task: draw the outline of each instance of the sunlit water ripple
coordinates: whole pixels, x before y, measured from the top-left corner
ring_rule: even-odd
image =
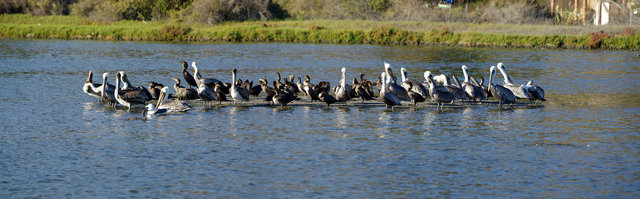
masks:
[[[376,198],[402,197],[419,198],[439,196],[462,197],[556,197],[639,198],[640,182],[640,99],[640,58],[638,52],[505,49],[340,45],[282,44],[173,43],[2,39],[0,43],[0,109],[1,127],[0,142],[0,198],[59,197],[85,198],[90,197],[197,197],[268,198],[339,197]],[[126,70],[134,85],[143,85],[150,80],[172,85],[171,77],[181,77],[179,64],[181,60],[198,62],[206,76],[230,81],[230,68],[238,67],[240,78],[254,80],[260,78],[275,79],[275,72],[300,75],[310,74],[313,82],[327,80],[336,86],[340,67],[346,67],[349,79],[363,72],[370,80],[381,73],[383,60],[408,69],[410,77],[420,79],[425,70],[462,77],[460,65],[467,64],[473,76],[488,76],[488,67],[501,61],[505,63],[516,81],[523,83],[531,79],[545,88],[548,101],[541,107],[521,107],[501,109],[492,105],[442,109],[428,107],[387,110],[378,106],[330,107],[319,106],[195,108],[185,114],[156,116],[145,122],[126,120],[140,115],[140,110],[110,109],[82,92],[81,87],[88,71],[94,70],[96,83],[103,72],[114,74],[119,70]]]

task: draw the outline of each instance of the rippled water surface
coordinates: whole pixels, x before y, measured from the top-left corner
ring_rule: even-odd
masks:
[[[45,40],[5,40],[0,40],[0,129],[0,198],[170,197],[295,198],[320,197],[378,198],[401,197],[420,198],[437,196],[452,197],[555,197],[640,198],[640,52],[504,49],[346,45],[168,43]],[[107,108],[81,91],[87,72],[93,69],[95,83],[103,72],[110,72],[112,81],[117,70],[126,70],[133,85],[146,85],[147,80],[172,85],[171,77],[181,77],[181,60],[197,61],[206,76],[231,81],[230,68],[237,67],[241,79],[275,78],[275,72],[299,75],[310,74],[313,82],[325,80],[337,85],[340,67],[347,67],[347,78],[363,73],[371,80],[383,70],[382,61],[391,62],[395,68],[406,67],[411,78],[421,79],[424,70],[463,77],[459,66],[467,64],[472,75],[488,77],[488,67],[504,61],[516,82],[525,83],[529,78],[545,88],[548,101],[537,107],[517,107],[501,109],[494,105],[437,109],[433,107],[385,109],[381,106],[327,107],[321,106],[261,107],[223,107],[205,108],[197,106],[186,114],[156,116],[146,122],[126,120],[140,115],[141,109]]]

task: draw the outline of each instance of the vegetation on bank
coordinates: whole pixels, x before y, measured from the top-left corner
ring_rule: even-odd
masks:
[[[144,40],[167,41],[215,41],[238,42],[288,42],[311,43],[354,44],[411,45],[446,45],[472,47],[505,47],[550,48],[597,49],[640,50],[640,31],[622,26],[610,28],[608,32],[592,31],[592,29],[578,30],[576,34],[548,34],[545,30],[555,31],[558,26],[543,25],[533,26],[494,24],[470,24],[405,21],[372,21],[338,20],[319,21],[309,20],[225,22],[211,26],[206,24],[148,21],[95,22],[87,18],[68,16],[33,16],[21,14],[2,14],[0,18],[0,37],[15,38],[93,39],[110,40]],[[486,31],[482,32],[474,31],[488,28],[486,26],[504,30],[524,28],[537,29],[537,34],[496,32]]]

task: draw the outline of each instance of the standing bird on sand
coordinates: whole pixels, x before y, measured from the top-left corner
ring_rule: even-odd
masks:
[[[458,97],[454,94],[448,91],[444,90],[440,90],[439,87],[435,86],[434,80],[432,78],[428,78],[426,83],[428,83],[430,88],[429,88],[432,101],[433,101],[440,107],[444,106],[444,103],[450,103],[456,100],[457,98]]]
[[[213,88],[207,86],[201,81],[197,90],[198,95],[200,98],[204,103],[205,106],[206,104],[206,103],[211,101],[218,100],[217,95]]]
[[[237,101],[248,101],[249,99],[249,91],[244,88],[240,87],[237,85],[236,84],[236,80],[237,70],[238,69],[234,68],[232,70],[232,82],[230,90],[230,94],[232,98],[234,101],[234,106]]]
[[[222,82],[218,80],[213,78],[203,78],[199,71],[199,70],[195,62],[192,62],[192,66],[194,69],[194,78],[196,81],[194,82],[198,83],[203,81],[206,85],[213,88],[217,82]]]
[[[222,102],[223,101],[229,101],[226,97],[225,92],[224,94],[223,87],[224,87],[222,83],[220,82],[219,82],[215,84],[214,90],[218,99],[220,105]]]
[[[495,69],[496,67],[491,65],[490,69],[489,90],[493,96],[494,97],[499,101],[499,105],[501,108],[503,104],[509,104],[516,103],[516,97],[511,90],[510,90],[506,88],[501,85],[494,85],[492,81],[496,73]]]
[[[401,69],[402,85],[407,91],[408,92],[412,90],[415,93],[423,96],[423,98],[428,96],[428,91],[426,87],[419,82],[413,79],[410,79],[407,74],[406,70],[403,66]],[[410,85],[409,83],[411,83],[411,87]]]
[[[527,83],[526,88],[529,93],[529,97],[530,96],[532,101],[535,100],[536,102],[539,101],[546,101],[546,99],[544,97],[544,91],[540,86],[532,84],[532,80],[529,80]]]
[[[146,99],[143,93],[139,91],[135,90],[124,91],[120,91],[120,87],[119,89],[121,78],[121,73],[117,73],[116,76],[116,80],[114,92],[114,95],[118,103],[129,108],[129,110],[130,110],[132,106],[144,106],[146,101]]]
[[[383,80],[386,79],[386,73],[384,72],[382,73],[381,74],[381,79],[383,79],[380,91],[380,96],[381,100],[385,103],[387,109],[390,105],[391,106],[393,110],[393,106],[400,105],[402,105],[398,96],[391,92],[389,92],[387,91],[388,87],[387,82]]]
[[[386,85],[388,86],[388,91],[395,94],[398,97],[402,100],[407,101],[411,100],[410,99],[407,93],[406,89],[405,89],[401,86],[397,84],[392,72],[391,67],[389,63],[384,62],[384,64],[386,75],[386,80],[382,78],[382,81],[386,81]]]
[[[194,87],[198,87],[198,84],[192,75],[187,71],[188,67],[188,66],[187,62],[183,61],[181,62],[182,68],[182,73],[185,80],[189,86],[189,88]]]
[[[464,64],[461,68],[463,72],[464,77],[464,81],[462,84],[462,88],[465,92],[468,98],[473,99],[474,103],[478,100],[482,101],[486,99],[485,96],[484,92],[482,88],[471,83],[469,74],[468,73],[468,67]]]
[[[155,106],[159,109],[167,109],[168,111],[166,112],[170,113],[179,112],[185,112],[191,109],[192,107],[187,103],[181,100],[174,99],[174,100],[167,102],[168,98],[167,91],[168,91],[168,87],[164,86],[161,90],[159,98]]]
[[[351,94],[352,90],[351,90],[350,86],[346,85],[346,78],[345,74],[346,72],[346,68],[343,67],[341,70],[342,74],[339,87],[337,86],[335,91],[336,99],[341,102],[345,102],[350,100],[351,98]]]
[[[502,74],[504,79],[504,83],[503,86],[508,89],[511,90],[518,100],[519,99],[530,99],[530,97],[528,91],[524,88],[524,84],[519,86],[515,84],[507,73],[505,68],[504,67],[503,63],[498,63],[497,68]]]

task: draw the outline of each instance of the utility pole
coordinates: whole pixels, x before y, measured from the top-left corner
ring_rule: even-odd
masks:
[[[597,25],[601,25],[602,13],[602,0],[598,0],[597,2],[599,3],[597,3],[598,9],[598,18],[597,22],[598,21]]]
[[[582,14],[581,12],[582,17],[583,25],[586,25],[586,14],[587,0],[583,0],[582,3]]]
[[[573,18],[574,24],[578,19],[578,14],[577,16],[578,8],[578,0],[574,0],[574,10],[573,15],[574,13],[574,20]]]

